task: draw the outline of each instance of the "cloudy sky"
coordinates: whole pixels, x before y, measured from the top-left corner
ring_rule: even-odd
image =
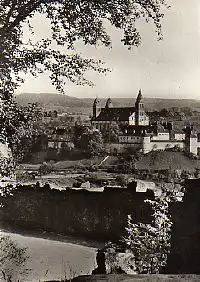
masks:
[[[134,48],[130,51],[120,43],[121,33],[110,28],[113,44],[112,49],[102,48],[86,47],[80,44],[77,45],[78,51],[88,57],[90,56],[104,60],[107,64],[113,71],[105,76],[99,74],[93,73],[89,76],[95,83],[95,87],[78,86],[67,83],[65,90],[67,95],[79,97],[129,97],[135,97],[139,89],[141,88],[145,97],[178,98],[187,98],[200,99],[200,0],[170,0],[171,8],[167,11],[163,20],[163,31],[164,39],[158,42],[152,25],[140,23],[139,26],[143,40],[142,44],[139,48]],[[46,75],[42,75],[37,78],[27,76],[26,81],[23,86],[18,89],[17,93],[27,92],[41,93],[43,92],[56,93],[55,89]],[[48,32],[48,27],[38,18],[36,23],[40,32],[45,36]]]

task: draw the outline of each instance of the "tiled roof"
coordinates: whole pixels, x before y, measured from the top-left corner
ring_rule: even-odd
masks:
[[[102,108],[100,113],[97,117],[92,120],[96,121],[127,121],[129,120],[129,116],[135,112],[135,107],[112,107],[110,108]]]

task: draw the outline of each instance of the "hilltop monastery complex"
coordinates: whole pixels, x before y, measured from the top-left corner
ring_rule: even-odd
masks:
[[[176,147],[176,148],[195,155],[199,154],[200,150],[200,142],[196,134],[194,134],[190,128],[185,128],[185,130],[181,132],[174,132],[172,124],[167,124],[163,125],[157,124],[151,125],[149,118],[145,111],[143,96],[140,89],[134,106],[130,107],[114,107],[110,98],[107,101],[105,107],[101,108],[99,99],[95,98],[93,105],[93,114],[91,122],[94,127],[100,131],[106,130],[109,131],[110,125],[114,123],[119,125],[121,132],[118,137],[118,143],[111,145],[112,150],[116,150],[118,151],[123,148],[129,147],[133,147],[146,153],[147,153],[153,150],[163,150]]]

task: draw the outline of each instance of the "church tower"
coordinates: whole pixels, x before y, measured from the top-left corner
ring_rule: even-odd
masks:
[[[107,109],[113,107],[112,101],[111,98],[108,98],[106,102],[105,108]]]
[[[145,116],[144,105],[141,89],[140,88],[135,104],[135,124],[138,125],[143,125],[143,117]]]
[[[93,106],[93,119],[94,119],[99,115],[101,107],[100,106],[100,101],[97,97],[94,101]]]

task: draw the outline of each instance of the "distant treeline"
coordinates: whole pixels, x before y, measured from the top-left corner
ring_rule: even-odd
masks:
[[[29,103],[38,103],[44,106],[46,110],[56,110],[59,112],[77,112],[88,113],[88,114],[92,113],[92,107],[94,99],[92,98],[77,98],[66,95],[46,93],[37,94],[33,93],[25,94],[16,95],[16,100],[19,104],[26,105]],[[144,102],[146,110],[151,111],[155,111],[155,110],[159,111],[164,108],[168,109],[173,107],[184,108],[190,108],[193,110],[200,110],[200,101],[196,100],[188,99],[171,99],[151,98],[144,98]],[[136,92],[135,97],[127,98],[112,98],[113,106],[119,107],[120,106],[134,106],[137,93]],[[106,97],[100,99],[102,108],[104,107],[106,102]],[[143,96],[145,97],[145,92]]]

